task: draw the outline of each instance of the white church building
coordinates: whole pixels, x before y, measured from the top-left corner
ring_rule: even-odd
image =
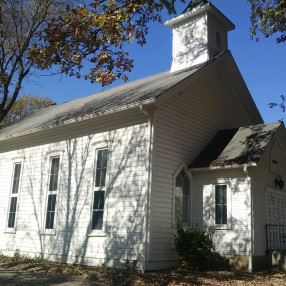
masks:
[[[46,258],[71,263],[118,266],[126,259],[138,261],[138,265],[142,271],[166,268],[178,265],[178,258],[174,245],[176,219],[180,219],[186,228],[197,226],[214,231],[214,240],[217,251],[230,258],[234,266],[252,271],[280,263],[277,259],[286,248],[286,152],[286,132],[283,122],[265,124],[248,90],[228,47],[228,32],[234,29],[234,24],[209,2],[205,1],[192,1],[182,14],[166,22],[173,32],[173,61],[170,71],[132,82],[89,96],[45,108],[10,126],[0,130],[0,252],[11,255],[19,248],[21,254],[33,256],[42,255]]]

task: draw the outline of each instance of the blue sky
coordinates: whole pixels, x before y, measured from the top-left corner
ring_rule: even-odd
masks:
[[[282,44],[276,44],[275,37],[264,39],[262,36],[260,42],[251,39],[249,35],[250,21],[250,6],[248,2],[244,0],[213,0],[212,3],[226,16],[235,24],[236,30],[229,32],[229,48],[251,93],[258,108],[265,122],[271,122],[279,120],[286,117],[285,113],[277,107],[269,110],[268,103],[272,102],[276,102],[280,103],[280,94],[286,95],[286,56],[285,49],[286,43]],[[147,45],[140,47],[134,43],[126,47],[134,61],[134,69],[128,75],[130,81],[169,70],[171,66],[172,56],[172,34],[170,29],[163,24],[152,23],[147,38]],[[92,84],[87,81],[68,77],[61,75],[50,76],[50,73],[44,73],[40,72],[30,77],[24,84],[22,93],[28,94],[29,93],[34,96],[49,97],[56,103],[60,103],[95,93],[111,87],[102,88],[100,84]],[[177,3],[177,14],[181,13],[189,2],[184,3]],[[165,13],[162,18],[165,21],[173,17]],[[118,81],[113,86],[123,83]]]

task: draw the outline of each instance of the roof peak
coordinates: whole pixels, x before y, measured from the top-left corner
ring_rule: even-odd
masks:
[[[203,7],[205,5],[211,3],[207,0],[192,0],[188,5],[185,10],[184,10],[182,14],[192,11],[193,9],[198,7],[199,6]]]

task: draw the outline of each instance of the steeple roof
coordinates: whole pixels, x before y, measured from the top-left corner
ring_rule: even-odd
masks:
[[[195,8],[204,6],[204,5],[209,3],[209,1],[205,0],[192,0],[188,5],[184,11],[183,10],[183,14],[187,12],[189,12],[193,10]]]

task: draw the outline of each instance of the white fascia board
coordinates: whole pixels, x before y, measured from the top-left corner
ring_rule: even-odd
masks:
[[[192,172],[203,171],[223,170],[228,169],[246,168],[251,167],[255,167],[258,165],[255,163],[250,163],[246,164],[237,164],[231,165],[219,166],[215,166],[199,168],[188,168],[188,170]]]
[[[235,25],[222,13],[213,5],[210,2],[203,7],[198,7],[193,9],[192,11],[184,13],[165,22],[165,25],[171,28],[175,28],[174,27],[182,22],[187,22],[188,20],[206,12],[210,12],[212,14],[217,18],[227,27],[227,31],[231,31],[231,30],[235,29]]]
[[[166,21],[165,24],[167,26],[171,28],[173,28],[178,24],[184,21],[184,22],[190,19],[191,18],[193,18],[198,15],[208,10],[210,6],[208,5],[207,5],[203,7],[204,8],[198,7],[191,11],[180,15],[171,19]]]

